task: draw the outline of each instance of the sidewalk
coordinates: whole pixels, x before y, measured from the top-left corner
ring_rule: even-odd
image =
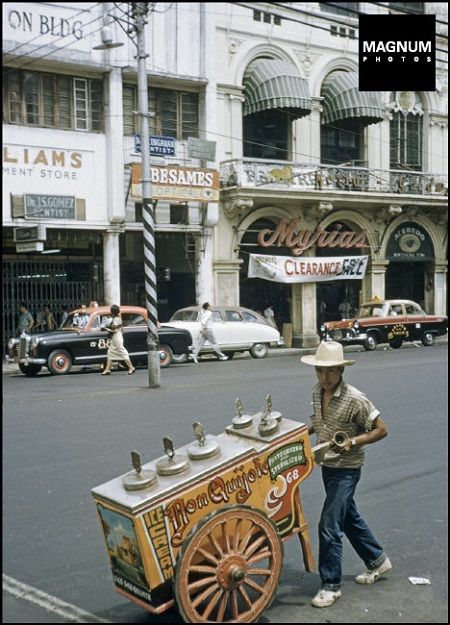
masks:
[[[317,347],[312,348],[271,348],[268,353],[268,357],[293,356],[298,356],[310,354],[315,354]],[[16,374],[21,373],[17,364],[6,364],[3,360],[3,374]],[[404,343],[401,349],[409,349],[424,348],[420,341],[418,341],[411,343]],[[358,345],[345,347],[344,350],[346,353],[355,352],[363,352],[364,348]],[[434,344],[448,344],[448,336],[437,337]],[[382,344],[377,346],[377,350],[381,351],[392,350],[387,344]],[[245,352],[242,354],[236,354],[235,358],[250,358],[249,352]]]

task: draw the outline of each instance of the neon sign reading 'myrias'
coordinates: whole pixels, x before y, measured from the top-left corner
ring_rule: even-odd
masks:
[[[292,219],[288,224],[285,219],[281,219],[275,230],[268,229],[264,229],[259,232],[257,239],[260,246],[265,247],[277,246],[278,247],[285,246],[290,249],[295,256],[299,256],[306,250],[313,246],[332,248],[338,247],[347,249],[367,247],[366,237],[364,232],[357,233],[353,231],[342,231],[342,224],[337,224],[334,230],[330,231],[326,231],[319,229],[315,231],[307,230],[299,230],[299,219]]]

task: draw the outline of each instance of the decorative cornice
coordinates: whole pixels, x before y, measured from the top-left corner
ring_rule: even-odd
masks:
[[[230,200],[226,201],[222,204],[225,213],[227,217],[232,218],[237,216],[241,216],[246,210],[252,209],[254,204],[253,199],[247,198],[237,198]]]

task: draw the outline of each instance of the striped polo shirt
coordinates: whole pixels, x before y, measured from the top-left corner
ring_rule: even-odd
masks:
[[[372,431],[375,419],[381,414],[368,398],[359,390],[341,380],[328,405],[326,414],[322,417],[322,403],[323,391],[319,383],[313,389],[313,402],[314,414],[311,419],[317,438],[317,443],[329,442],[337,431],[343,431],[351,438],[365,432]],[[333,468],[360,468],[364,462],[364,451],[363,446],[359,445],[349,451],[345,452],[334,459],[324,461],[322,465]]]

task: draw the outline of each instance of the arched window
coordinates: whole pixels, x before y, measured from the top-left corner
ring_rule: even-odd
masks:
[[[290,157],[291,131],[292,121],[309,114],[312,106],[307,81],[299,75],[297,68],[290,61],[261,57],[251,62],[245,72],[243,79],[245,90],[245,100],[243,110],[243,156],[267,159],[286,160]]]
[[[358,72],[335,70],[328,75],[323,82],[321,92],[323,99],[323,110],[321,118],[321,163],[341,165],[367,166],[364,160],[364,130],[365,126],[382,121],[384,117],[383,104],[380,94],[376,92],[360,92],[358,85]]]
[[[391,169],[422,170],[423,164],[422,158],[423,140],[423,115],[422,102],[419,94],[414,92],[406,91],[408,92],[392,92],[389,107],[392,114],[392,119],[390,123],[390,165]]]

